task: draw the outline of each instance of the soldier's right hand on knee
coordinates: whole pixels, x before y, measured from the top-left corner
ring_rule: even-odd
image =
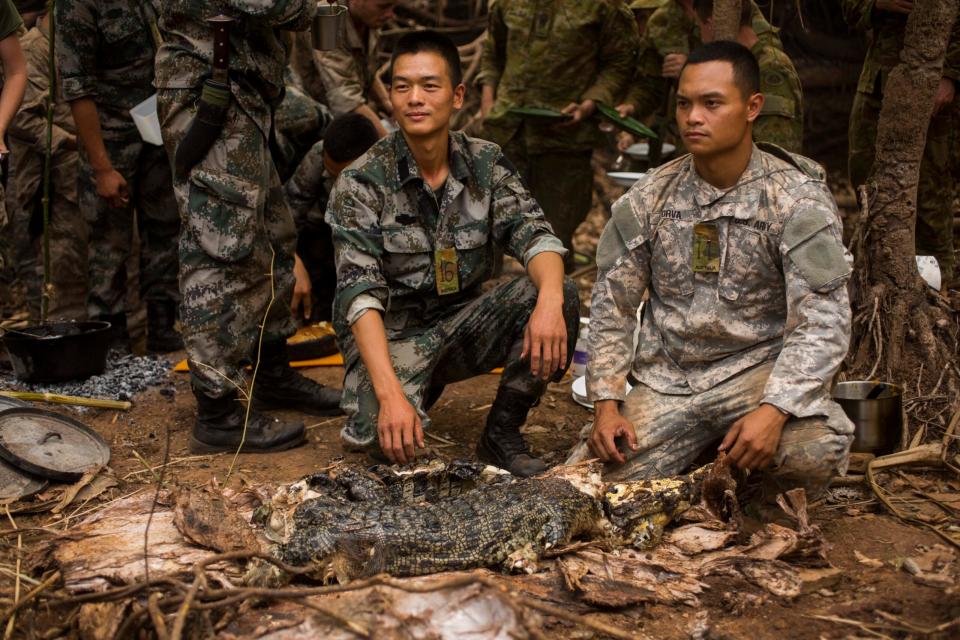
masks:
[[[592,430],[587,442],[589,448],[602,462],[615,462],[621,464],[625,462],[626,458],[617,446],[617,438],[623,438],[631,451],[637,451],[636,433],[632,424],[620,414],[616,400],[604,400],[595,402],[595,409],[596,413]]]
[[[396,397],[392,397],[381,401],[378,419],[378,436],[381,449],[390,461],[396,464],[406,464],[415,460],[415,447],[425,448],[423,431],[420,417],[417,411],[405,397],[401,395]]]

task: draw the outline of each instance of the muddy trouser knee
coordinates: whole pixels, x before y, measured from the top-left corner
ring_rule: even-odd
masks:
[[[520,359],[523,343],[523,332],[536,303],[537,290],[526,276],[501,285],[479,296],[433,325],[410,335],[387,335],[392,364],[407,398],[420,414],[424,429],[430,428],[430,421],[426,412],[444,386],[490,372],[494,367],[505,367],[499,385],[529,396],[535,401],[546,390],[547,380],[535,378],[530,372],[529,362]],[[345,355],[346,368],[342,406],[349,418],[342,432],[342,439],[347,446],[362,448],[372,445],[376,439],[379,407],[369,376],[357,352],[352,336],[338,336]],[[567,361],[554,378],[562,376],[572,357],[579,320],[579,300],[575,284],[569,279],[564,280],[564,313],[568,335]]]
[[[648,479],[678,475],[686,470],[707,447],[718,444],[734,422],[759,406],[765,384],[774,365],[769,362],[754,367],[704,392],[690,395],[672,395],[660,393],[643,384],[633,387],[620,411],[635,427],[638,450],[623,452],[628,460],[622,465],[606,464],[604,478],[615,481]],[[835,403],[828,402],[827,415],[808,418],[790,418],[784,427],[779,447],[773,465],[764,472],[780,490],[801,486],[814,495],[820,492],[833,475],[845,469],[853,426]],[[594,457],[585,443],[593,424],[587,424],[580,440],[568,459],[568,464]]]
[[[174,190],[181,218],[179,261],[182,329],[194,384],[210,397],[222,397],[236,391],[236,384],[243,384],[243,365],[248,362],[262,331],[264,341],[285,339],[296,331],[290,308],[293,286],[293,267],[296,236],[295,227],[264,138],[255,122],[233,103],[220,137],[186,179],[174,178]],[[190,108],[196,97],[191,90],[161,90],[158,94],[158,109],[168,156],[171,157],[193,118]]]

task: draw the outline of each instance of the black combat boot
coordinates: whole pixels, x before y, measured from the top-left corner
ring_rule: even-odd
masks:
[[[193,391],[197,401],[197,418],[193,429],[190,447],[191,452],[195,454],[237,450],[243,440],[242,452],[251,453],[281,451],[301,445],[305,440],[305,430],[302,422],[285,422],[251,410],[247,424],[246,437],[242,434],[247,409],[234,393],[222,398],[212,398],[194,387]]]
[[[147,350],[153,353],[168,353],[183,349],[183,341],[181,335],[175,330],[176,314],[176,302],[163,300],[165,301],[151,301],[147,303]]]
[[[295,410],[321,416],[342,414],[340,407],[341,391],[326,386],[309,379],[297,372],[290,366],[286,341],[264,341],[262,348],[262,354],[253,391],[254,407],[259,410],[276,409]]]
[[[123,356],[131,354],[131,348],[130,339],[127,327],[127,317],[125,313],[120,313],[100,315],[94,319],[96,320],[109,322],[111,326],[110,335],[110,345],[109,350],[115,355]]]
[[[536,402],[536,398],[502,387],[498,391],[487,418],[486,426],[477,445],[477,454],[480,459],[508,471],[515,476],[528,477],[541,473],[547,469],[546,465],[539,459],[531,455],[528,446],[519,430],[526,420],[529,410]]]

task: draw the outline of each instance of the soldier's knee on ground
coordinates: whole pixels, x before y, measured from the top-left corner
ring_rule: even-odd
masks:
[[[794,488],[803,488],[809,500],[815,500],[822,494],[833,477],[845,472],[852,436],[837,432],[828,422],[827,417],[817,417],[790,420],[785,427],[773,467],[764,471],[763,484],[763,502],[775,504],[777,495]]]

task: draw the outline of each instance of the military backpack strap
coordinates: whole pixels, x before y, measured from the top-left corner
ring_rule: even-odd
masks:
[[[799,154],[792,153],[781,147],[775,144],[768,142],[757,141],[756,144],[759,149],[776,157],[786,162],[802,172],[806,175],[816,180],[823,181],[826,179],[826,172],[820,164],[806,157]]]

